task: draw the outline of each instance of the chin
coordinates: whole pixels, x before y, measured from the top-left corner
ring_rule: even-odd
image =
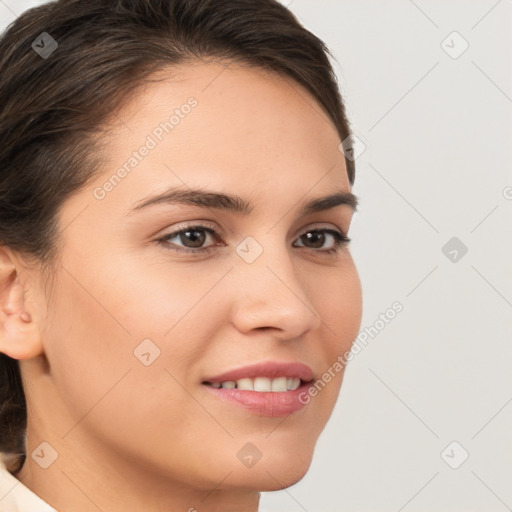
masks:
[[[271,491],[275,491],[287,488],[299,482],[306,474],[311,464],[312,458],[312,452],[299,453],[289,454],[285,458],[280,454],[276,457],[267,458],[267,460],[262,459],[255,465],[251,468],[238,468],[230,480],[231,486],[264,492]]]

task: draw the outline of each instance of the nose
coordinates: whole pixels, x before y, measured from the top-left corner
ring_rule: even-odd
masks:
[[[235,326],[240,332],[247,334],[254,330],[262,330],[269,331],[275,338],[284,340],[297,338],[309,331],[315,330],[321,324],[321,318],[304,292],[305,288],[289,253],[283,248],[279,250],[271,250],[265,249],[263,253],[257,260],[250,264],[243,261],[238,261],[235,278],[238,280],[237,293],[233,299],[232,320]]]

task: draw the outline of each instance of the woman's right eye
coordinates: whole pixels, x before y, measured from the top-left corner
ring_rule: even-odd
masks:
[[[184,252],[190,252],[197,253],[209,250],[213,247],[219,244],[214,241],[220,241],[220,237],[216,231],[212,228],[199,225],[194,225],[166,234],[158,239],[157,241],[169,249]],[[206,246],[203,246],[208,239],[213,239],[214,243]]]

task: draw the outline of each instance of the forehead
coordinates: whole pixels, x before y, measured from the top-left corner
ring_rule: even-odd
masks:
[[[110,179],[115,189],[107,198],[110,205],[132,203],[144,195],[173,186],[210,187],[220,191],[235,192],[240,196],[259,199],[264,192],[272,190],[276,196],[289,195],[298,199],[314,188],[312,195],[349,188],[344,158],[338,148],[340,141],[334,124],[313,97],[295,81],[271,72],[238,64],[214,61],[209,63],[191,63],[161,70],[113,116],[114,124],[108,135],[105,169],[93,186],[102,186]],[[123,168],[121,181],[113,175]]]
[[[193,142],[196,150],[202,147],[232,149],[235,154],[240,155],[256,147],[260,150],[263,142],[267,151],[278,147],[281,142],[300,142],[311,141],[311,145],[326,150],[337,156],[339,137],[333,122],[312,95],[299,84],[287,77],[268,71],[242,64],[220,61],[206,63],[194,61],[180,66],[165,68],[152,76],[150,81],[114,116],[116,120],[115,140],[112,149],[123,149],[131,139],[152,133],[158,125],[171,121],[172,137],[165,137],[168,144],[172,144],[172,139]],[[192,97],[198,105],[191,110],[186,106]],[[239,141],[244,141],[245,147],[236,146]],[[175,112],[181,119],[171,119]],[[294,152],[301,152],[298,143]]]

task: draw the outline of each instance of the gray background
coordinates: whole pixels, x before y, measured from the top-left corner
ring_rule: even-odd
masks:
[[[301,482],[285,491],[263,494],[261,512],[418,511],[512,511],[511,387],[512,339],[512,170],[512,61],[511,0],[283,0],[307,28],[324,40],[338,59],[334,63],[354,130],[365,148],[356,161],[355,192],[361,200],[351,228],[352,250],[363,283],[364,307],[361,331],[370,328],[396,300],[403,304],[403,311],[371,337],[347,368],[338,405],[318,444],[311,470]],[[27,8],[44,2],[36,1],[0,0],[1,30]],[[455,236],[457,240],[443,252],[442,247]]]

